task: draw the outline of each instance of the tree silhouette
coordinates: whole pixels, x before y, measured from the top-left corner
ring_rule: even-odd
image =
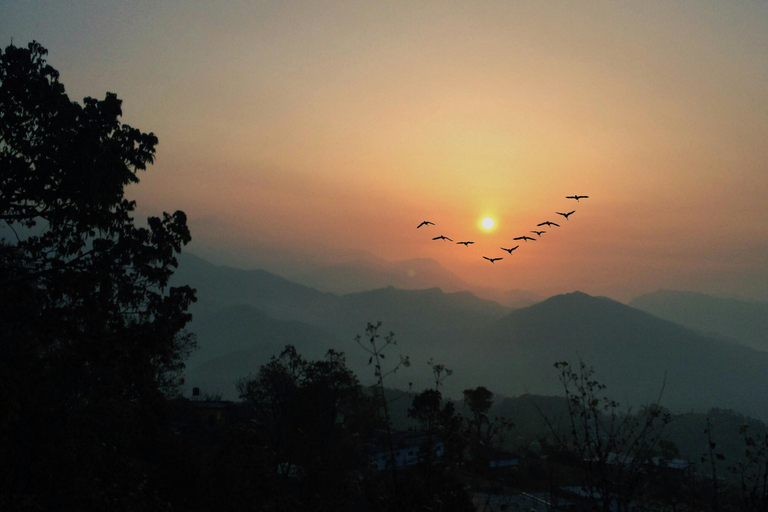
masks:
[[[483,386],[464,390],[463,394],[465,403],[469,408],[473,415],[471,425],[475,431],[476,442],[480,442],[483,440],[482,429],[483,424],[489,425],[489,421],[487,414],[493,403],[493,393]]]
[[[138,182],[137,173],[153,162],[157,137],[121,123],[121,101],[111,92],[102,100],[85,98],[82,105],[69,100],[57,71],[45,62],[46,49],[34,41],[25,48],[9,46],[0,55],[0,294],[4,299],[0,312],[0,336],[3,353],[0,363],[0,445],[6,447],[0,458],[15,462],[13,478],[0,477],[0,503],[24,499],[44,506],[42,478],[55,478],[60,495],[52,499],[61,511],[72,501],[90,499],[96,508],[114,492],[135,496],[141,506],[145,506],[141,470],[127,463],[143,429],[132,423],[139,415],[149,422],[149,408],[177,386],[185,355],[194,347],[194,339],[182,330],[191,317],[186,311],[195,297],[192,288],[167,286],[176,264],[175,254],[191,239],[183,211],[148,218],[146,228],[135,225],[132,215],[136,205],[124,197],[124,186]],[[52,461],[43,469],[24,462],[36,456]],[[125,464],[110,472],[103,469],[120,458]]]
[[[392,427],[387,398],[385,394],[384,380],[388,376],[395,373],[402,367],[410,366],[410,357],[400,355],[398,361],[388,370],[383,370],[383,361],[385,357],[385,349],[391,345],[396,345],[395,334],[391,331],[382,338],[378,331],[382,324],[379,320],[376,324],[367,323],[365,337],[368,343],[364,344],[362,335],[355,336],[355,342],[365,351],[370,354],[368,364],[373,366],[376,383],[373,389],[374,399],[377,409],[382,413],[389,446],[390,456],[389,464],[391,468],[393,479],[397,488],[397,467],[395,461],[395,454],[392,436]]]
[[[343,354],[330,350],[322,360],[308,361],[301,356],[294,347],[289,345],[276,357],[261,367],[257,375],[238,381],[238,389],[242,400],[253,410],[254,429],[263,439],[263,445],[267,447],[265,456],[272,473],[261,476],[273,482],[272,492],[284,508],[290,503],[295,507],[300,503],[321,502],[330,509],[340,507],[352,499],[350,468],[359,464],[360,441],[367,436],[364,427],[359,420],[361,415],[373,416],[373,409],[368,406],[356,377],[347,367]],[[302,483],[301,490],[294,484],[298,478]]]
[[[637,497],[642,484],[653,479],[652,474],[659,469],[652,460],[660,454],[665,426],[671,421],[670,413],[655,402],[633,413],[631,409],[620,410],[620,403],[605,394],[606,386],[595,379],[594,370],[581,361],[576,369],[567,362],[557,362],[554,366],[559,370],[567,404],[568,422],[567,434],[563,435],[545,418],[560,450],[571,455],[580,462],[582,472],[581,479],[584,491],[595,507],[601,510],[626,510]]]
[[[418,421],[422,430],[431,433],[436,429],[442,408],[442,396],[439,391],[432,389],[428,389],[415,395],[413,399],[411,408],[408,411],[408,416]]]

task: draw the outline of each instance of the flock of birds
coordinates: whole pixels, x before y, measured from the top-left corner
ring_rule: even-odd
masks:
[[[560,227],[560,224],[547,220],[536,225],[536,227],[546,226],[547,228],[556,227]],[[529,241],[535,241],[538,239],[527,235],[517,237],[513,238],[513,241],[521,240],[526,243]],[[565,212],[554,212],[558,215],[562,216],[567,221],[571,215],[575,213],[575,210]],[[572,196],[566,196],[566,199],[572,199],[578,201],[590,197],[586,195],[574,195]],[[443,235],[432,238],[433,241],[448,241],[453,242],[454,240]],[[416,228],[426,227],[436,225],[433,222],[425,220],[420,223]],[[494,257],[482,256],[482,258],[492,263],[503,259],[503,257]],[[519,244],[511,248],[501,247],[500,249],[510,254],[521,246]],[[539,239],[543,235],[547,230],[531,230],[530,232],[536,234]],[[456,244],[468,246],[475,243],[474,241],[457,241]]]

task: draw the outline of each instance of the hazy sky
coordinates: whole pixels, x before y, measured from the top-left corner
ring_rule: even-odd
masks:
[[[547,294],[578,290],[623,299],[662,287],[768,299],[768,1],[519,2],[515,1],[294,2],[218,1],[5,1],[0,3],[0,44],[25,45],[34,38],[45,46],[73,101],[114,91],[123,100],[124,122],[159,136],[157,162],[129,192],[147,215],[180,208],[188,214],[197,251],[291,275],[315,264],[355,257],[361,250],[386,259],[433,258],[466,280],[488,285],[532,290]],[[562,224],[509,255],[499,250],[547,219]],[[469,247],[430,240],[439,234],[477,242]],[[486,214],[496,219],[496,229],[483,233],[478,223]],[[576,210],[568,222],[553,212]],[[485,255],[506,257],[492,265],[480,257]],[[415,230],[421,220],[435,221],[436,226]],[[578,204],[564,196],[589,194]]]

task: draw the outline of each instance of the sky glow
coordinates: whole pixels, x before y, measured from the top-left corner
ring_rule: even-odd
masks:
[[[0,6],[0,41],[22,45],[34,39],[44,45],[72,100],[115,92],[123,101],[124,122],[159,136],[157,161],[128,192],[145,215],[180,209],[187,213],[194,238],[188,250],[227,263],[263,268],[289,277],[318,266],[369,255],[390,260],[431,257],[469,282],[549,294],[577,290],[624,300],[661,287],[768,300],[768,209],[768,4],[762,1],[644,2],[226,2],[114,2],[3,2]],[[464,241],[476,236],[479,212],[493,212],[498,224],[471,247],[432,243],[415,226],[425,218],[435,222],[433,233]],[[549,231],[504,260],[490,266],[480,257],[534,229]],[[561,228],[537,228],[537,223],[560,218]],[[554,212],[576,210],[567,222]],[[578,203],[564,196],[589,194]]]

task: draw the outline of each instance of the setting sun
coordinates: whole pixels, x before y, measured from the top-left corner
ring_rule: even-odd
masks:
[[[495,223],[493,219],[489,217],[485,217],[481,222],[482,227],[487,230],[488,230],[492,229]]]

